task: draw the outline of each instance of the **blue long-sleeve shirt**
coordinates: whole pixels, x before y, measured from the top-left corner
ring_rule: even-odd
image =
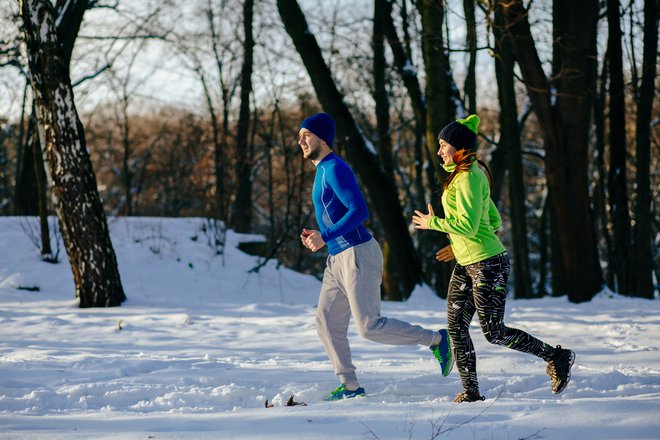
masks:
[[[371,235],[362,224],[369,217],[369,212],[357,182],[356,176],[347,163],[333,153],[329,153],[317,166],[312,195],[318,225],[323,239],[326,243],[330,254],[335,255],[351,247],[367,241],[371,239]]]

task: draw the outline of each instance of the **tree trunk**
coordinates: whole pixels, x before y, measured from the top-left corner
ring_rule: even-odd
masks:
[[[126,210],[125,211],[127,216],[133,216],[133,200],[132,196],[133,184],[133,173],[130,166],[131,149],[130,130],[130,119],[128,111],[129,99],[126,82],[122,86],[121,108],[122,114],[120,115],[121,119],[121,127],[123,152],[122,161],[122,180],[124,187],[124,193]]]
[[[232,219],[232,227],[238,232],[250,232],[252,219],[252,155],[250,154],[251,142],[249,142],[250,106],[250,96],[252,89],[253,52],[255,43],[252,28],[254,0],[245,0],[244,7],[244,57],[241,78],[241,101],[237,126],[236,149],[236,168],[237,172],[236,185],[236,194]]]
[[[507,146],[500,138],[500,141],[496,148],[492,151],[489,164],[489,167],[493,176],[493,179],[491,187],[491,197],[496,205],[499,206],[502,193],[506,179],[507,161],[508,159],[506,150]]]
[[[54,9],[48,0],[24,0],[19,3],[23,19],[34,100],[37,111],[40,139],[45,151],[50,179],[53,187],[54,202],[71,267],[80,307],[119,306],[125,298],[109,233],[106,219],[97,189],[97,184],[86,145],[83,128],[77,113],[66,61],[60,51],[54,23]]]
[[[550,246],[548,242],[549,235],[548,233],[550,213],[550,208],[547,197],[542,209],[542,214],[540,219],[539,236],[539,279],[538,284],[535,290],[536,296],[541,297],[547,295],[548,264],[550,263],[549,256],[549,252]]]
[[[224,193],[224,153],[223,146],[220,140],[220,129],[215,107],[202,66],[198,66],[195,70],[199,76],[210,117],[210,121],[212,130],[212,141],[214,152],[214,166],[215,190],[214,205],[212,209],[212,215],[215,219],[222,220],[226,220],[225,216]]]
[[[35,163],[34,152],[40,150],[40,146],[35,148],[35,144],[39,143],[37,131],[35,126],[36,116],[34,112],[32,112],[27,122],[27,134],[21,149],[18,152],[14,193],[14,215],[33,216],[39,215],[39,198],[36,174],[35,173]]]
[[[409,55],[410,51],[399,38],[392,16],[392,2],[383,0],[378,0],[384,3],[385,32],[393,55],[394,63],[408,93],[415,116],[415,147],[416,175],[415,184],[418,189],[418,197],[417,206],[424,207],[429,202],[425,194],[432,194],[435,198],[434,204],[438,212],[442,213],[442,208],[438,203],[442,188],[436,176],[439,171],[439,164],[434,150],[430,155],[427,140],[427,117],[426,100],[419,83],[416,70]],[[442,297],[446,297],[446,283],[451,272],[449,265],[437,263],[434,256],[436,251],[446,244],[446,240],[435,232],[423,231],[417,231],[419,253],[422,255],[422,266],[427,283],[432,286],[439,286],[437,292]],[[401,13],[403,26],[408,23],[404,2]],[[427,171],[428,191],[423,190],[424,175],[423,169]],[[424,163],[431,163],[429,168]],[[408,34],[404,28],[404,36]]]
[[[613,273],[614,265],[614,251],[610,234],[608,228],[607,201],[607,178],[605,164],[605,114],[606,86],[608,75],[608,56],[607,52],[603,58],[603,65],[600,77],[600,83],[594,104],[595,145],[594,146],[594,168],[597,175],[593,193],[593,207],[596,231],[600,232],[600,236],[604,238],[605,244],[604,250],[602,255],[607,263],[605,266],[604,275],[605,283],[611,290],[615,290]]]
[[[625,108],[622,43],[622,32],[620,26],[619,0],[608,0],[607,14],[608,20],[608,59],[610,79],[609,84],[609,125],[610,145],[608,183],[608,190],[611,218],[613,227],[614,245],[616,251],[613,256],[613,265],[617,290],[621,294],[631,294],[630,277],[630,220],[628,206],[627,185]]]
[[[464,92],[468,106],[468,113],[473,114],[477,114],[476,91],[476,70],[477,48],[477,38],[475,12],[475,0],[463,0],[467,28],[466,43],[469,55],[468,69],[465,81]]]
[[[26,153],[25,151],[28,147],[27,137],[29,137],[29,130],[32,123],[28,118],[27,128],[25,118],[28,89],[30,87],[29,78],[26,78],[26,82],[24,86],[23,96],[18,131],[16,146],[16,163],[13,194],[13,204],[12,209],[14,215],[21,215],[26,209],[25,200],[22,200],[24,194],[29,194],[20,186],[23,185],[22,179],[24,174],[23,171]],[[28,183],[33,181],[27,180]],[[26,137],[26,132],[28,133]]]
[[[437,152],[439,147],[437,137],[440,130],[454,118],[455,112],[451,92],[453,81],[451,77],[448,57],[445,48],[443,33],[443,25],[445,14],[444,2],[440,0],[419,0],[416,4],[421,17],[422,29],[422,48],[426,78],[426,149],[429,161],[433,166],[429,171],[429,185],[431,189],[431,202],[439,216],[444,215],[441,203],[442,190],[441,182],[446,174],[437,156]],[[435,272],[430,275],[434,279],[435,289],[441,292],[446,290],[451,273],[450,265],[444,264],[438,265],[435,261],[434,252],[449,243],[443,233],[440,237],[436,232],[429,231],[420,233],[421,248],[424,256],[434,265],[427,267]]]
[[[551,286],[552,296],[559,297],[566,294],[567,286],[567,279],[562,272],[563,270],[563,264],[561,248],[561,244],[558,223],[555,218],[555,213],[553,209],[553,195],[552,191],[549,187],[547,197],[549,209],[549,218],[550,252],[550,262]]]
[[[225,182],[226,177],[225,172],[225,158],[228,147],[227,143],[228,129],[228,117],[229,93],[224,84],[223,75],[223,65],[217,42],[217,36],[212,1],[208,0],[207,18],[209,22],[209,27],[211,34],[212,48],[218,71],[220,85],[223,104],[223,114],[222,135],[220,135],[220,128],[218,119],[207,82],[203,73],[203,69],[200,64],[198,69],[211,119],[214,153],[215,202],[214,215],[216,219],[227,220],[227,194]]]
[[[519,126],[517,112],[514,79],[514,59],[511,43],[503,27],[504,21],[500,5],[495,8],[495,21],[493,28],[496,55],[495,62],[496,77],[500,104],[500,140],[498,149],[503,148],[506,153],[506,161],[508,172],[509,193],[512,230],[514,278],[515,298],[533,298],[530,270],[527,237],[527,227],[525,202],[526,198],[524,180]]]
[[[397,269],[398,287],[403,298],[407,298],[421,279],[420,264],[408,231],[408,223],[404,219],[395,184],[384,172],[374,152],[370,151],[363,134],[349,110],[335,84],[330,71],[322,56],[321,51],[314,36],[310,31],[305,18],[296,0],[277,0],[278,9],[286,29],[303,61],[316,91],[319,100],[325,111],[333,115],[337,125],[337,140],[346,146],[347,157],[366,186],[383,229],[385,238],[399,262]]]
[[[40,149],[41,143],[37,141],[32,143],[34,149],[33,156],[34,171],[36,179],[39,211],[40,226],[41,248],[40,252],[42,257],[45,261],[54,262],[55,260],[52,253],[48,220],[48,183],[42,153]]]
[[[376,0],[374,3],[374,17],[372,41],[373,57],[374,93],[373,93],[377,125],[377,135],[376,144],[381,163],[385,172],[391,180],[394,178],[394,160],[392,156],[392,149],[390,133],[390,106],[386,86],[386,63],[384,45],[384,30],[386,9],[383,4],[386,0]]]
[[[437,158],[438,144],[437,136],[440,130],[452,120],[455,113],[455,108],[452,104],[450,97],[451,93],[451,87],[449,61],[444,49],[444,42],[442,29],[445,12],[443,0],[419,0],[417,5],[422,21],[422,45],[426,76],[426,102],[427,106],[426,125],[427,147],[434,164],[434,168],[438,171],[438,175],[444,175],[440,162]]]
[[[558,285],[564,285],[570,301],[575,302],[589,301],[602,287],[602,272],[599,264],[589,200],[587,181],[589,126],[595,78],[596,54],[596,25],[599,7],[595,0],[574,1],[570,0],[556,0],[553,6],[555,63],[561,73],[556,79],[553,90],[545,75],[534,42],[527,17],[528,13],[521,0],[499,1],[502,7],[516,58],[519,65],[543,135],[546,152],[546,170],[548,185],[552,195],[553,219],[556,223],[561,255],[561,268],[552,272],[565,278]]]
[[[374,16],[372,41],[373,55],[374,93],[375,109],[377,125],[377,136],[376,145],[384,172],[390,180],[395,181],[394,174],[395,163],[392,154],[392,146],[390,134],[390,107],[386,85],[386,65],[384,41],[387,9],[385,0],[374,0]],[[385,299],[393,301],[401,301],[405,299],[402,295],[402,291],[398,288],[399,284],[396,268],[398,264],[396,255],[391,252],[389,244],[385,241],[383,245],[384,268],[383,273],[382,289]]]
[[[654,295],[653,280],[652,281],[653,261],[652,246],[653,234],[651,206],[652,198],[651,194],[650,165],[651,161],[650,152],[651,135],[650,128],[654,98],[656,71],[656,60],[658,45],[658,3],[654,0],[645,0],[644,5],[644,42],[642,72],[642,78],[637,109],[636,132],[636,196],[634,213],[635,217],[633,263],[633,289],[636,296],[652,299]]]

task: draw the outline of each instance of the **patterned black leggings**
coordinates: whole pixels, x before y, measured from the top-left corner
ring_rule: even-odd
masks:
[[[447,311],[448,329],[452,343],[457,367],[465,390],[479,390],[476,371],[476,353],[468,330],[475,311],[478,312],[479,321],[484,335],[488,342],[535,355],[547,361],[553,356],[554,348],[521,330],[505,326],[504,321],[506,294],[506,286],[510,270],[509,260],[505,253],[466,266],[456,265],[450,281],[447,303]]]

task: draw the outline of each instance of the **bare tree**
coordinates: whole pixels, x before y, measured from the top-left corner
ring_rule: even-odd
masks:
[[[499,1],[506,19],[506,28],[510,35],[515,56],[522,73],[545,143],[547,180],[552,199],[553,219],[556,223],[561,255],[561,267],[554,271],[556,282],[560,282],[572,302],[589,301],[602,287],[602,273],[599,263],[592,218],[590,210],[587,178],[589,129],[595,79],[596,53],[596,24],[598,16],[598,5],[596,0],[587,0],[576,2],[569,0],[556,0],[553,5],[554,79],[551,83],[545,75],[528,22],[528,11],[521,0]]]
[[[215,12],[212,0],[208,0],[206,15],[209,26],[212,53],[215,65],[221,100],[220,108],[221,116],[220,118],[212,97],[214,88],[212,82],[204,77],[204,71],[202,67],[201,60],[197,60],[197,71],[201,78],[213,128],[215,194],[215,217],[229,221],[229,207],[234,185],[233,176],[230,172],[230,162],[229,141],[231,137],[230,116],[230,108],[242,74],[234,75],[233,68],[238,57],[231,41],[237,40],[238,30],[238,22],[235,30],[232,24],[232,36],[225,31],[228,27],[226,20],[232,14],[228,9],[228,0],[219,1],[219,12]],[[215,22],[219,19],[220,23]]]
[[[373,55],[373,72],[374,78],[373,95],[375,106],[377,129],[376,147],[385,172],[392,180],[394,177],[394,170],[392,152],[392,146],[390,132],[390,105],[387,90],[387,78],[386,73],[387,67],[384,44],[385,34],[384,30],[385,24],[385,14],[388,12],[382,0],[376,0],[374,3],[374,9],[372,43]]]
[[[426,114],[426,158],[432,166],[428,171],[428,184],[431,189],[431,202],[439,215],[443,215],[441,200],[442,192],[439,180],[443,180],[446,174],[437,156],[438,144],[437,136],[441,129],[455,117],[456,107],[452,90],[454,83],[451,73],[448,54],[445,45],[443,26],[445,19],[445,2],[441,0],[419,0],[416,4],[421,17],[422,31],[422,49],[424,62],[426,86],[425,90]],[[435,263],[434,252],[446,245],[448,241],[443,233],[440,237],[432,231],[421,231],[420,236],[422,251],[428,260],[432,262],[434,266],[428,266],[426,272],[434,282],[434,286],[438,292],[445,292],[448,284],[451,273],[448,265]],[[424,249],[427,245],[431,249]]]
[[[390,133],[390,104],[387,91],[387,65],[385,55],[385,31],[387,8],[382,0],[375,0],[374,5],[373,28],[372,38],[374,83],[373,90],[377,126],[376,145],[384,173],[394,182],[394,159],[392,155],[392,145]],[[402,301],[401,290],[397,287],[400,282],[396,279],[398,259],[396,255],[392,253],[388,242],[384,242],[383,247],[384,266],[383,275],[383,289],[386,294],[385,299]]]
[[[608,226],[607,203],[607,174],[605,164],[605,147],[606,143],[605,124],[605,114],[608,72],[608,55],[606,50],[603,58],[601,71],[599,75],[599,83],[594,104],[594,119],[595,141],[593,148],[595,179],[592,199],[595,225],[596,231],[604,242],[604,251],[603,258],[609,262],[614,260],[614,253],[613,244]],[[607,264],[604,269],[604,277],[606,285],[611,289],[615,289],[614,282],[613,265]]]
[[[60,50],[55,25],[55,12],[49,0],[24,0],[19,2],[24,26],[32,86],[37,113],[40,138],[48,164],[49,177],[52,182],[55,206],[72,271],[80,307],[118,306],[126,299],[121,282],[114,250],[111,242],[106,219],[98,193],[96,180],[86,146],[83,128],[77,113],[67,63]]]
[[[122,72],[116,67],[108,69],[111,86],[117,98],[117,103],[114,107],[115,119],[121,134],[122,157],[120,170],[120,181],[123,187],[123,212],[128,216],[135,215],[136,205],[133,195],[137,193],[135,177],[133,150],[133,142],[131,128],[129,108],[141,84],[145,82],[154,72],[143,73],[142,78],[134,80],[134,67],[142,52],[147,41],[144,39],[137,42],[137,46],[130,56]]]
[[[477,36],[476,29],[475,6],[475,0],[463,0],[464,11],[467,29],[466,40],[466,44],[469,56],[468,66],[464,89],[469,113],[473,114],[477,112],[476,93],[476,72],[477,50]]]
[[[650,298],[654,297],[652,274],[653,268],[653,258],[652,247],[653,227],[652,223],[653,215],[651,211],[652,203],[650,174],[651,164],[651,121],[655,92],[657,46],[658,46],[658,5],[656,0],[644,0],[644,40],[642,78],[639,94],[636,125],[636,196],[634,212],[635,217],[633,254],[633,288],[636,295],[641,297]]]
[[[10,177],[10,173],[9,169],[10,163],[8,156],[8,149],[9,141],[11,138],[11,132],[15,130],[16,127],[11,127],[7,122],[7,120],[0,118],[0,124],[4,125],[5,129],[0,129],[0,215],[7,215],[9,211],[11,197],[10,196],[10,187],[9,183]]]
[[[253,18],[254,0],[245,0],[244,4],[243,19],[244,25],[243,64],[241,75],[241,100],[237,127],[236,146],[236,195],[234,203],[232,218],[232,226],[238,232],[247,232],[251,231],[252,215],[252,144],[248,138],[250,122],[250,97],[252,90],[253,55],[255,42],[253,35]]]
[[[422,43],[426,76],[426,126],[427,148],[435,168],[441,176],[442,174],[440,163],[437,159],[436,154],[438,147],[437,135],[441,129],[453,119],[456,110],[451,98],[451,79],[449,61],[445,48],[443,33],[443,25],[445,14],[444,2],[440,0],[421,0],[416,3],[421,16],[423,37]]]
[[[506,167],[508,171],[509,194],[512,230],[514,282],[516,298],[530,298],[534,296],[532,291],[527,239],[527,224],[526,219],[527,211],[525,205],[526,198],[523,174],[522,157],[518,116],[514,83],[514,66],[515,62],[510,40],[504,28],[504,19],[499,3],[495,9],[495,17],[493,25],[493,32],[495,43],[495,69],[500,107],[500,136],[498,149],[503,149],[506,155]]]
[[[610,211],[613,230],[615,252],[611,256],[610,264],[615,276],[615,282],[619,293],[630,294],[631,287],[630,270],[630,250],[631,245],[630,232],[630,219],[628,207],[626,158],[627,154],[626,136],[624,82],[623,69],[622,37],[619,0],[608,0],[607,6],[608,28],[608,40],[609,92],[609,134],[610,144],[608,183],[608,191]]]

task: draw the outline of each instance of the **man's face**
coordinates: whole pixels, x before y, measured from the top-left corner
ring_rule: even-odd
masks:
[[[302,150],[304,158],[310,160],[317,160],[322,151],[323,145],[323,141],[310,131],[305,128],[302,128],[299,133],[299,138],[298,143]]]

